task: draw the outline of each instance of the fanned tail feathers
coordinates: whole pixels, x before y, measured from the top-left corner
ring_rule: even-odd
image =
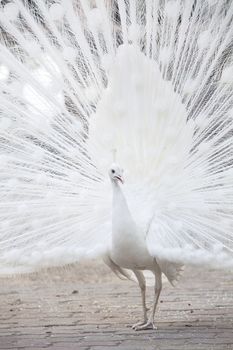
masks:
[[[12,1],[1,1],[0,9],[0,274],[29,271],[48,266],[69,263],[88,257],[103,256],[107,251],[111,237],[111,191],[107,170],[112,160],[112,149],[116,150],[117,161],[125,170],[124,191],[130,211],[142,234],[148,231],[146,242],[150,254],[161,261],[162,271],[173,285],[180,273],[182,263],[212,265],[216,267],[233,267],[233,44],[233,1],[195,0],[136,0],[93,1],[83,0],[24,0]],[[127,272],[106,259],[108,264],[116,274],[131,280]],[[165,260],[172,262],[173,266],[164,264]]]

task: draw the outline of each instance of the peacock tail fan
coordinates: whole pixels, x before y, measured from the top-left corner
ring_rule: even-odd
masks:
[[[117,162],[125,169],[125,183],[123,188],[132,216],[145,237],[150,253],[157,258],[176,262],[232,268],[233,264],[233,117],[233,1],[196,0],[60,0],[17,0],[2,2],[0,6],[0,274],[32,271],[45,267],[64,264],[106,254],[111,244],[111,187],[107,172],[115,151]]]

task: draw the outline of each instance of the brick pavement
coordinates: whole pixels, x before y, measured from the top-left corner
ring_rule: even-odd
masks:
[[[154,331],[148,331],[134,332],[129,326],[141,318],[141,303],[139,290],[133,282],[119,280],[102,264],[97,262],[93,265],[79,265],[29,276],[24,276],[11,279],[0,279],[0,350],[16,349],[31,350],[55,349],[60,350],[155,350],[233,350],[233,274],[220,271],[215,271],[187,268],[178,286],[174,288],[165,283],[156,317],[158,329]],[[149,286],[148,294],[152,300],[153,288]]]

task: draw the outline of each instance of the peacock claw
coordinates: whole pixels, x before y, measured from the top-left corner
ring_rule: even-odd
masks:
[[[147,323],[144,322],[138,323],[132,326],[132,328],[136,331],[151,329],[156,330],[157,328],[153,322],[149,321],[145,322]]]
[[[144,325],[148,322],[147,321],[144,321],[140,322],[135,323],[137,324],[132,325],[132,329],[136,330],[137,327]]]

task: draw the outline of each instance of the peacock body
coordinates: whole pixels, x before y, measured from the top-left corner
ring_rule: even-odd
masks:
[[[101,255],[115,272],[128,276],[124,268],[133,269],[141,287],[144,281],[139,269],[152,269],[158,282],[162,271],[172,283],[180,273],[182,264],[196,264],[231,268],[233,264],[233,92],[232,55],[233,43],[233,2],[229,0],[220,1],[200,0],[75,0],[17,0],[2,2],[0,10],[0,216],[0,274],[28,272],[44,267],[69,263]],[[124,185],[108,174],[110,168],[126,179]],[[154,310],[161,290],[159,281]]]

